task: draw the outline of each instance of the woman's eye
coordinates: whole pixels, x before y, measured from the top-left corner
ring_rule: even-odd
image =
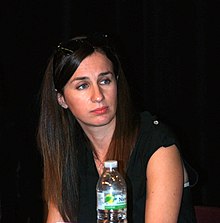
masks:
[[[100,80],[101,85],[107,85],[111,83],[111,80],[109,79],[105,79],[101,81]]]
[[[88,88],[88,84],[82,84],[78,86],[77,87],[78,90],[82,90]]]

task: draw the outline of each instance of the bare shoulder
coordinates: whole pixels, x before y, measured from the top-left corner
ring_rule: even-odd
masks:
[[[146,191],[147,195],[146,200],[146,222],[163,222],[163,219],[167,219],[167,222],[176,222],[178,215],[181,202],[182,193],[183,187],[183,166],[180,154],[178,148],[174,145],[166,147],[161,147],[153,154],[148,163],[147,170],[146,168],[147,182],[146,180],[147,186]],[[160,212],[160,215],[156,214]]]
[[[178,148],[175,146],[177,145],[172,145],[168,147],[160,147],[152,156],[149,161],[147,169],[147,174],[151,174],[150,173],[149,171],[153,170],[157,171],[157,169],[161,170],[159,172],[163,173],[163,171],[175,168],[179,168],[182,169],[183,167],[183,166],[180,154]]]

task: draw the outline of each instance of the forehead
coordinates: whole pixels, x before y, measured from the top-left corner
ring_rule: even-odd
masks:
[[[98,74],[101,72],[113,72],[113,67],[112,63],[107,57],[105,54],[99,52],[95,52],[83,59],[82,61],[75,72],[73,76],[83,75]]]

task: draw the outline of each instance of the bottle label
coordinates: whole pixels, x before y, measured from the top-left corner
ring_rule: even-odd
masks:
[[[97,209],[102,210],[117,210],[124,209],[127,207],[126,200],[126,194],[121,192],[122,191],[115,191],[111,192],[107,191],[109,192],[98,192],[97,195]]]

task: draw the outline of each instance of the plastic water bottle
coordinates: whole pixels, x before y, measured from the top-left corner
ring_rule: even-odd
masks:
[[[127,190],[125,181],[118,171],[117,172],[118,162],[114,160],[110,160],[103,163],[105,168],[103,173],[100,177],[97,184],[96,188],[97,194],[97,223],[127,223]]]

